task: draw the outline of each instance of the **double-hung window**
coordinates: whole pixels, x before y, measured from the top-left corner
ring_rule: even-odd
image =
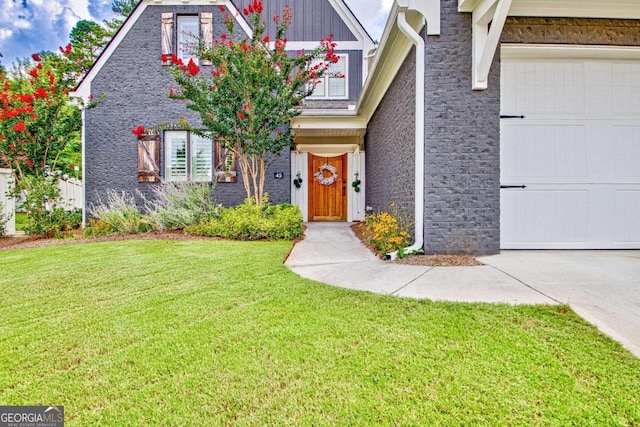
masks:
[[[325,73],[318,81],[310,98],[311,99],[348,99],[348,55],[344,54],[340,54],[340,58],[337,63],[331,64]]]
[[[213,144],[210,139],[199,136],[194,133],[187,131],[165,131],[164,135],[165,157],[165,179],[168,181],[185,182],[183,181],[204,182],[213,182]]]
[[[196,50],[200,29],[200,23],[198,15],[178,15],[176,19],[176,24],[177,32],[176,36],[177,40],[176,51],[176,56],[186,64],[192,59],[197,63],[198,58],[192,53]]]
[[[183,61],[186,64],[192,59],[197,65],[199,61],[197,57],[194,53],[199,39],[208,44],[213,42],[213,12],[202,12],[199,14],[176,14],[170,13],[162,13],[161,20],[161,51],[165,65],[171,63],[169,59],[172,54]],[[210,62],[202,60],[200,65],[210,65]]]

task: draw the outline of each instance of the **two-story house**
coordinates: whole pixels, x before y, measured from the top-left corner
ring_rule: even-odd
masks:
[[[410,212],[415,220],[414,247],[423,247],[427,253],[448,252],[496,253],[502,248],[639,249],[640,245],[640,1],[629,0],[395,0],[380,43],[377,47],[342,0],[265,0],[265,10],[277,11],[290,4],[294,17],[288,44],[292,51],[316,46],[319,39],[333,33],[345,79],[325,79],[293,124],[300,129],[293,149],[282,153],[269,171],[266,188],[274,202],[296,202],[307,220],[362,220],[367,208],[386,209],[393,202]],[[145,162],[130,129],[174,122],[185,116],[195,126],[199,122],[184,106],[166,96],[172,79],[159,57],[161,52],[180,54],[184,33],[193,32],[206,36],[224,31],[220,6],[234,15],[245,32],[251,31],[240,12],[247,0],[142,0],[77,89],[78,96],[108,94],[101,105],[84,113],[84,160],[87,204],[109,189],[147,193],[153,184],[144,174]],[[179,129],[165,130],[152,146],[161,179],[207,181],[235,179],[216,175],[216,167],[226,155],[210,143]],[[214,191],[218,202],[236,204],[245,196],[241,182],[220,182]],[[326,164],[336,168],[338,178],[323,186]]]

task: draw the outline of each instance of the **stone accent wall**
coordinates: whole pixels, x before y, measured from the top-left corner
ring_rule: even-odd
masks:
[[[140,125],[149,128],[165,123],[174,123],[181,118],[186,118],[194,128],[201,124],[199,116],[186,108],[183,102],[168,98],[168,89],[177,86],[160,59],[161,46],[160,29],[162,12],[190,13],[213,12],[214,20],[214,35],[218,36],[226,30],[222,21],[223,17],[216,6],[149,6],[92,82],[91,92],[97,97],[105,92],[106,99],[97,107],[86,111],[85,177],[87,206],[96,202],[98,197],[104,197],[108,189],[135,194],[140,192],[150,198],[152,183],[137,183],[137,140],[130,130]],[[267,172],[265,187],[273,203],[290,202],[290,150],[286,149],[276,159]],[[230,205],[242,202],[246,195],[240,176],[238,183],[218,183],[212,196],[221,204]],[[274,172],[284,172],[284,179],[274,180]],[[165,161],[161,153],[161,168]],[[201,67],[206,74],[208,67]]]
[[[501,43],[525,43],[570,44],[640,46],[640,20],[602,19],[567,18],[508,17],[501,38]]]
[[[415,113],[415,47],[408,56],[370,121],[365,139],[366,165],[366,205],[371,207],[376,211],[380,210],[389,211],[391,203],[396,203],[401,211],[405,211],[412,218],[415,204],[414,189],[414,158],[415,152],[414,145],[415,133],[414,129]]]

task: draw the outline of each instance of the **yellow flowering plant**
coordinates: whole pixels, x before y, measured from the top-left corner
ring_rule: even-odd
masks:
[[[398,250],[400,251],[409,244],[410,235],[409,230],[410,224],[406,221],[405,216],[400,213],[395,203],[391,203],[391,212],[381,211],[367,215],[363,224],[366,229],[366,233],[372,246],[378,251],[383,254]]]

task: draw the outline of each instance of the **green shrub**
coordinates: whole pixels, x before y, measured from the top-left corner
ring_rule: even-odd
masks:
[[[185,231],[191,234],[213,237],[220,237],[237,240],[290,240],[299,236],[302,232],[302,215],[298,207],[288,204],[270,206],[266,200],[261,207],[257,205],[253,199],[247,199],[243,204],[230,208],[220,208],[217,217],[186,227]]]
[[[153,227],[159,230],[177,230],[204,221],[217,215],[217,208],[211,197],[212,189],[210,183],[182,183],[165,182],[152,188],[153,196],[153,200],[145,200],[145,209],[149,221]]]
[[[153,226],[142,215],[133,196],[125,193],[126,192],[119,193],[114,190],[107,190],[106,203],[99,199],[97,205],[92,205],[89,210],[90,214],[98,220],[102,221],[110,226],[113,233],[134,234],[147,232],[153,230]]]
[[[113,235],[117,232],[110,224],[102,220],[91,218],[87,222],[84,232],[85,236],[90,237],[101,237]]]
[[[61,197],[56,176],[38,177],[27,176],[23,179],[18,190],[22,190],[25,195],[25,202],[23,205],[27,212],[27,221],[23,228],[26,234],[34,236],[51,237],[59,237],[68,232],[79,228],[82,221],[82,211],[78,209],[70,211],[65,210],[61,205]]]

